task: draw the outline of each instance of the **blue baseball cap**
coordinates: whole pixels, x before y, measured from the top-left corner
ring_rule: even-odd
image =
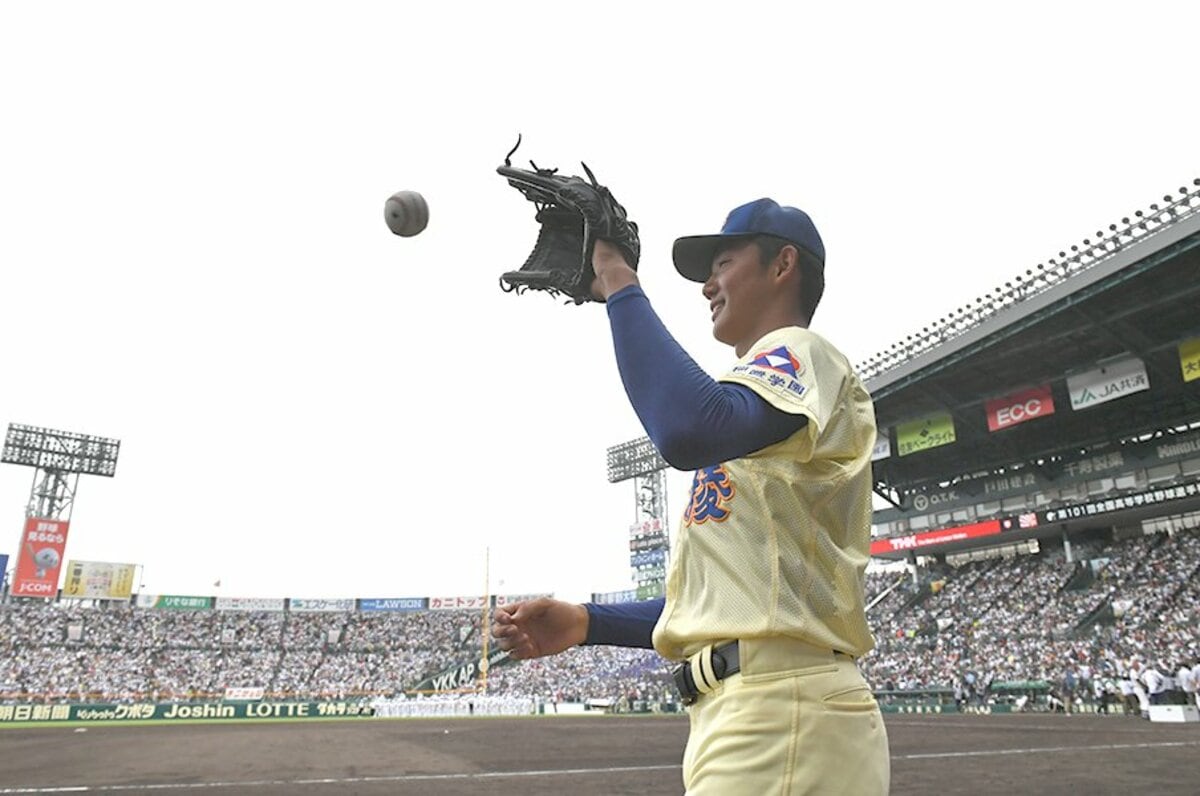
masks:
[[[732,239],[762,234],[776,236],[799,246],[812,255],[823,265],[825,260],[825,249],[819,233],[808,214],[794,207],[782,206],[770,198],[762,198],[735,208],[729,213],[720,234],[682,237],[676,240],[673,247],[673,259],[678,272],[689,280],[704,283],[711,273],[712,261],[719,248],[730,243]]]

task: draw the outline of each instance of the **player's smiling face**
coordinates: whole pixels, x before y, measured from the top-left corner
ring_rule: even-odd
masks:
[[[771,269],[761,264],[759,246],[750,240],[720,250],[714,257],[709,278],[704,284],[703,294],[710,302],[714,337],[720,342],[733,346],[738,357],[743,356],[751,345],[772,328],[762,328],[767,315],[766,311],[775,301],[778,288],[771,276]]]

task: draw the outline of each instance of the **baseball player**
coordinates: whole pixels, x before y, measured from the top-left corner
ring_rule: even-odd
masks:
[[[808,327],[824,289],[824,245],[808,214],[764,198],[733,209],[719,234],[679,238],[672,249],[676,268],[685,277],[703,285],[716,339],[732,347],[738,360],[718,381],[708,376],[669,335],[618,249],[600,241],[594,251],[595,295],[606,302],[618,367],[632,406],[661,454],[673,467],[695,471],[691,499],[682,519],[663,599],[618,605],[571,604],[544,598],[497,609],[492,632],[499,646],[519,659],[554,654],[579,643],[650,647],[680,663],[674,677],[689,711],[691,728],[682,766],[688,794],[838,793],[884,794],[890,786],[888,742],[880,711],[854,660],[873,648],[864,608],[864,573],[869,554],[871,454],[876,435],[872,402],[844,355]]]

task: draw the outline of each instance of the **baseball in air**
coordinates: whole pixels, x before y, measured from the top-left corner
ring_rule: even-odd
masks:
[[[398,236],[409,237],[419,234],[426,228],[429,217],[428,207],[425,199],[420,193],[413,191],[400,191],[390,196],[385,205],[385,220],[390,230]]]

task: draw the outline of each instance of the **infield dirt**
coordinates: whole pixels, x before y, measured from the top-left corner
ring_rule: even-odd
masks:
[[[679,762],[688,731],[685,717],[580,717],[374,720],[370,721],[93,727],[81,732],[65,727],[0,730],[0,793],[140,793],[155,792],[313,796],[317,794],[480,794],[503,788],[531,795],[682,794]],[[1152,724],[1137,718],[1057,715],[949,716],[889,715],[886,720],[891,741],[893,794],[1197,794],[1200,726]]]

